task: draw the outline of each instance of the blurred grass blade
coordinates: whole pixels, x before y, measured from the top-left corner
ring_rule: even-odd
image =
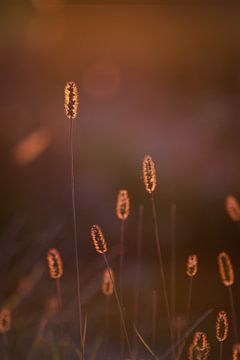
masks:
[[[159,358],[153,351],[143,338],[140,334],[136,328],[135,324],[133,324],[133,327],[138,337],[141,341],[144,346],[149,352],[156,360],[159,360]]]
[[[194,323],[192,327],[190,327],[180,339],[171,347],[161,356],[160,360],[166,359],[171,353],[172,352],[172,348],[176,348],[178,346],[187,339],[192,332],[198,327],[200,323],[208,317],[213,310],[213,307],[206,312]]]

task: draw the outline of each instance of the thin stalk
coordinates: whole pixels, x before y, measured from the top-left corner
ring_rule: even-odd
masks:
[[[163,293],[166,307],[168,322],[171,339],[172,345],[174,342],[174,338],[172,328],[172,323],[171,319],[170,308],[168,298],[166,285],[165,276],[163,265],[163,260],[162,253],[159,236],[158,224],[157,217],[155,200],[153,194],[151,198],[152,207],[153,219],[154,220],[155,236],[157,249],[158,257],[160,268],[161,279],[162,281]],[[173,359],[175,356],[175,350],[173,347],[172,353]]]
[[[223,341],[219,342],[219,348],[220,360],[223,360],[223,342],[221,342]]]
[[[56,284],[56,288],[58,300],[59,308],[60,312],[62,309],[62,297],[61,286],[60,279],[56,279],[55,284]]]
[[[176,323],[175,322],[176,314],[176,309],[175,305],[176,299],[176,205],[172,203],[171,210],[171,304],[172,324]],[[173,324],[173,332],[174,342],[175,340],[175,332]]]
[[[109,302],[110,298],[109,296],[105,296],[105,313],[104,330],[104,357],[106,357],[106,353],[107,349],[109,334]]]
[[[4,360],[8,360],[9,358],[9,348],[8,341],[8,337],[7,333],[5,333],[3,334],[4,350]]]
[[[124,251],[124,236],[125,224],[124,220],[121,221],[120,236],[120,253],[119,272],[119,293],[120,303],[123,310],[124,310],[123,297],[123,271]],[[120,328],[120,341],[121,357],[123,360],[124,356],[124,346],[125,348],[124,339],[124,330],[122,326]]]
[[[189,280],[189,285],[188,298],[187,302],[186,317],[186,327],[188,327],[189,322],[190,318],[190,314],[192,298],[192,293],[193,277],[191,276]],[[186,338],[181,345],[180,345],[177,358],[178,359],[180,360],[186,343]]]
[[[70,122],[70,149],[71,171],[71,183],[72,205],[73,224],[74,236],[75,255],[76,269],[77,286],[78,308],[79,321],[80,337],[80,352],[82,359],[83,357],[83,323],[82,318],[81,297],[80,285],[79,264],[79,254],[77,236],[77,231],[76,210],[76,204],[75,187],[74,166],[74,158],[73,137],[73,119],[71,119]]]
[[[156,327],[157,309],[157,295],[156,290],[153,290],[152,293],[152,348],[155,349],[156,343]]]
[[[137,253],[136,270],[135,277],[134,298],[134,313],[133,311],[134,316],[133,317],[135,325],[138,326],[139,304],[139,289],[140,291],[139,282],[140,275],[141,257],[142,248],[143,228],[143,223],[144,207],[141,203],[139,206],[138,218],[137,239]],[[134,360],[135,359],[137,359],[138,351],[138,344],[136,332],[134,332],[133,353]]]
[[[191,303],[192,301],[192,289],[193,281],[193,277],[191,276],[189,280],[189,286],[188,299],[187,303],[186,320],[186,325],[187,327],[190,320]]]
[[[116,289],[114,280],[113,279],[111,274],[111,270],[105,253],[102,254],[107,268],[109,273],[110,278],[113,286],[114,293],[118,307],[121,320],[122,325],[124,332],[127,344],[130,355],[131,358],[131,348],[129,339],[127,331],[124,317],[120,302],[118,294]]]
[[[62,313],[62,299],[61,286],[60,279],[56,279],[55,283],[56,285],[57,296],[58,300],[59,312],[58,322],[59,326],[59,332],[60,340],[62,339],[63,331],[63,326],[61,317]]]
[[[228,286],[229,295],[229,299],[231,308],[232,316],[233,326],[234,332],[235,342],[238,343],[239,336],[238,335],[238,329],[237,325],[236,314],[234,302],[232,290],[232,287],[230,286]]]

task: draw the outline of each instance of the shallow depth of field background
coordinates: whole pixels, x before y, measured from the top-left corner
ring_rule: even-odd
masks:
[[[135,273],[137,216],[139,203],[145,206],[139,331],[151,341],[151,295],[153,288],[158,291],[157,352],[165,351],[169,345],[168,327],[163,300],[159,287],[159,278],[149,197],[145,192],[141,176],[141,163],[145,154],[151,154],[157,166],[157,204],[159,212],[160,234],[164,249],[164,257],[167,274],[170,268],[170,212],[172,202],[177,205],[177,314],[183,314],[186,308],[188,281],[185,275],[185,261],[188,254],[195,253],[199,255],[199,272],[193,284],[192,322],[213,306],[214,311],[200,328],[208,333],[212,351],[209,359],[216,359],[215,316],[218,310],[229,310],[227,289],[221,284],[216,259],[218,252],[225,250],[231,255],[236,271],[234,290],[238,320],[240,316],[240,227],[232,222],[225,213],[224,200],[226,195],[232,194],[240,200],[240,42],[239,7],[219,5],[95,5],[67,4],[56,0],[47,5],[47,1],[34,0],[11,5],[1,5],[1,132],[0,147],[1,169],[0,184],[1,188],[0,217],[1,230],[0,253],[1,287],[0,306],[16,296],[16,290],[27,275],[34,271],[38,274],[36,283],[16,306],[13,312],[13,328],[9,335],[9,342],[12,346],[11,359],[25,359],[34,337],[47,298],[56,291],[49,276],[45,258],[49,247],[57,247],[62,255],[65,270],[62,282],[64,308],[63,318],[66,337],[78,346],[78,334],[76,288],[70,192],[69,133],[69,122],[64,113],[63,102],[63,91],[66,81],[75,80],[79,89],[79,112],[75,129],[75,149],[78,227],[84,312],[88,314],[87,351],[101,338],[104,315],[104,299],[100,289],[103,260],[94,252],[89,233],[91,225],[96,223],[101,226],[109,244],[110,261],[114,271],[118,269],[118,248],[120,224],[115,215],[116,193],[122,188],[128,189],[131,201],[131,212],[126,226],[125,295],[128,320],[131,327],[133,295],[132,288]],[[109,343],[109,358],[116,359],[119,342],[119,318],[114,299],[111,301],[111,333]],[[35,358],[48,359],[48,329],[57,327],[53,318],[46,329],[45,345]],[[230,350],[233,342],[232,330],[225,348]],[[139,345],[144,360],[148,357]],[[76,359],[73,351],[68,359]]]

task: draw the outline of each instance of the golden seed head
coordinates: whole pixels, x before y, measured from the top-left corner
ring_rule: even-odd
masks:
[[[226,340],[228,335],[228,320],[227,315],[225,311],[220,311],[217,316],[216,325],[216,337],[219,342],[222,342]]]
[[[130,200],[128,195],[128,191],[126,190],[120,190],[118,194],[116,208],[117,217],[121,220],[126,220],[129,215],[130,204]]]
[[[229,195],[229,196],[226,197],[225,202],[225,207],[228,214],[232,221],[236,222],[240,221],[240,206],[238,202],[234,196]]]
[[[153,193],[156,187],[156,176],[155,165],[151,157],[152,156],[146,155],[144,158],[142,167],[143,173],[143,178],[146,190],[149,194]]]
[[[114,290],[113,287],[114,278],[114,274],[111,268],[110,270],[110,274],[108,269],[105,269],[103,273],[102,286],[102,291],[104,295],[108,296],[112,295]]]
[[[95,248],[98,253],[103,253],[107,252],[107,244],[105,240],[104,236],[101,229],[98,225],[93,225],[91,229],[91,235],[93,243]]]
[[[49,249],[47,256],[48,265],[51,278],[56,279],[58,279],[62,277],[63,273],[63,269],[61,257],[57,249],[53,248],[51,249]]]
[[[199,350],[203,350],[208,344],[206,333],[199,331],[197,332],[196,332],[193,339],[193,343]]]
[[[234,345],[233,346],[233,355],[232,359],[235,360],[240,360],[240,344],[238,343]]]
[[[73,82],[70,81],[66,83],[64,93],[65,97],[64,99],[65,111],[66,115],[69,119],[73,119],[76,118],[77,114],[78,104],[78,93],[76,84]]]
[[[192,255],[188,256],[186,270],[187,275],[190,277],[191,277],[195,276],[198,270],[198,260],[197,255],[193,254],[195,255]]]
[[[222,281],[225,286],[230,286],[233,284],[234,280],[234,272],[233,267],[231,261],[229,257],[225,252],[221,252],[218,256],[218,262],[219,270]]]
[[[10,330],[11,326],[11,311],[7,308],[2,308],[0,311],[0,333],[5,333]]]
[[[208,342],[207,342],[204,348],[200,349],[193,343],[190,346],[188,350],[188,360],[206,360],[208,357],[210,349],[210,346]]]

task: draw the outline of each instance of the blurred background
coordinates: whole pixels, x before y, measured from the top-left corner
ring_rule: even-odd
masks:
[[[137,226],[139,204],[144,205],[143,238],[138,329],[150,345],[152,340],[152,290],[157,292],[157,339],[154,348],[157,354],[163,353],[170,345],[166,314],[161,288],[155,245],[150,199],[144,189],[141,171],[142,158],[149,153],[155,161],[157,172],[157,184],[156,199],[167,279],[170,292],[171,226],[171,206],[176,203],[176,315],[185,316],[189,280],[185,273],[186,257],[195,252],[199,258],[199,271],[193,283],[191,324],[210,308],[214,311],[200,326],[200,330],[207,331],[212,350],[209,359],[216,359],[218,349],[215,337],[215,318],[218,310],[230,311],[227,290],[221,283],[217,266],[217,254],[224,249],[231,256],[236,272],[236,280],[233,288],[238,319],[240,315],[239,302],[240,227],[227,216],[224,203],[226,195],[232,194],[240,200],[240,121],[240,26],[238,5],[194,4],[156,4],[145,2],[131,5],[75,2],[59,0],[33,0],[16,3],[1,2],[1,130],[0,153],[2,173],[0,178],[1,194],[0,212],[1,238],[0,264],[1,274],[0,306],[10,306],[13,312],[13,321],[7,344],[1,339],[4,348],[8,347],[9,359],[27,359],[33,346],[49,297],[56,295],[54,283],[49,277],[46,260],[47,249],[57,247],[63,258],[64,274],[62,279],[63,309],[61,316],[66,344],[65,355],[67,359],[77,359],[78,333],[76,288],[71,201],[69,143],[69,121],[64,114],[63,95],[65,83],[70,80],[77,82],[79,93],[79,113],[74,126],[74,145],[76,165],[77,214],[83,310],[87,317],[86,359],[97,349],[97,359],[119,359],[119,316],[113,297],[110,301],[110,330],[107,353],[104,353],[103,341],[105,300],[100,288],[104,266],[102,257],[96,254],[90,239],[90,226],[96,223],[101,226],[109,245],[109,260],[114,271],[118,272],[120,224],[115,212],[117,192],[121,189],[128,189],[131,202],[130,216],[126,223],[124,274],[124,292],[129,331],[132,339],[134,283],[136,271]],[[44,330],[41,343],[31,354],[31,359],[52,359],[58,326],[58,316],[51,316]],[[226,359],[230,357],[234,337],[230,328],[230,337],[226,344]],[[139,360],[152,358],[139,342]]]

